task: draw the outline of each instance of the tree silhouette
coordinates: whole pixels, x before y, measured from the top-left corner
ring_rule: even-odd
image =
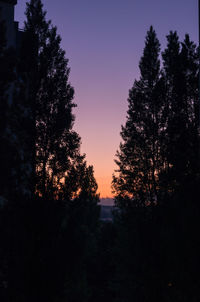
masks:
[[[2,301],[57,301],[68,300],[75,301],[78,297],[87,300],[90,295],[90,286],[93,270],[93,263],[92,258],[95,252],[99,222],[99,197],[93,167],[86,164],[85,155],[80,155],[80,136],[73,130],[74,116],[71,111],[75,105],[73,101],[74,91],[69,82],[69,67],[64,51],[60,48],[61,39],[52,23],[46,20],[46,13],[40,0],[31,0],[27,5],[26,13],[27,19],[22,37],[22,43],[18,52],[6,48],[6,42],[1,34],[0,54],[0,79],[1,113],[3,117],[0,124],[1,143],[0,162],[4,179],[0,185],[0,214],[1,238],[0,259],[2,263],[0,267],[0,286]],[[12,104],[9,105],[9,91]],[[1,25],[1,33],[5,31]],[[8,136],[7,129],[10,131]]]
[[[117,152],[117,158],[116,162],[119,168],[117,171],[119,174],[113,177],[113,188],[116,196],[127,198],[126,201],[131,200],[134,205],[138,204],[143,205],[148,202],[152,204],[158,202],[158,174],[160,170],[161,163],[160,150],[160,143],[159,138],[162,131],[162,113],[163,101],[162,97],[163,91],[163,83],[160,77],[160,64],[159,57],[160,45],[153,27],[151,27],[147,34],[143,55],[140,61],[140,80],[134,82],[133,88],[129,92],[129,96],[128,100],[129,106],[126,125],[122,127],[121,136],[123,140],[120,146],[120,151]]]
[[[190,39],[188,34],[181,44],[176,32],[170,32],[167,38],[168,45],[162,54],[163,68],[159,69],[159,43],[151,26],[147,34],[144,51],[140,63],[141,79],[135,82],[129,93],[128,104],[127,121],[121,132],[122,140],[116,162],[118,166],[117,174],[113,178],[113,185],[116,209],[114,223],[116,230],[116,242],[112,252],[115,257],[116,274],[113,278],[116,296],[121,301],[152,301],[196,301],[200,298],[197,288],[199,284],[198,278],[194,277],[199,268],[197,257],[199,240],[198,235],[199,222],[197,218],[199,214],[199,174],[198,145],[199,141],[198,126],[198,58],[196,46]]]
[[[40,0],[32,0],[27,5],[26,13],[27,19],[25,26],[25,34],[23,61],[25,56],[26,65],[27,83],[29,87],[29,96],[31,107],[32,123],[32,134],[33,166],[35,166],[35,188],[36,192],[43,196],[56,198],[58,189],[62,185],[65,175],[70,168],[72,160],[79,155],[80,139],[76,132],[72,130],[74,118],[72,112],[72,108],[76,105],[72,102],[74,91],[70,84],[68,79],[70,70],[68,66],[68,61],[65,57],[65,53],[60,46],[61,39],[57,32],[56,27],[52,26],[50,21],[46,21],[46,13]],[[29,43],[30,39],[33,42]]]
[[[180,44],[178,36],[176,32],[171,32],[167,37],[168,44],[162,55],[163,56],[164,74],[167,92],[166,97],[166,112],[165,114],[166,118],[165,139],[163,147],[164,155],[168,169],[166,170],[168,182],[168,190],[173,191],[185,186],[188,182],[190,177],[195,177],[199,168],[198,155],[198,72],[198,56],[196,46],[190,39],[188,34],[186,35],[184,41]]]

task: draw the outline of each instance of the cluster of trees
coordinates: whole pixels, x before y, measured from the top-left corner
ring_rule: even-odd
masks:
[[[177,190],[187,188],[186,184],[193,182],[199,177],[198,173],[199,169],[198,150],[199,137],[198,132],[199,123],[198,88],[198,52],[194,43],[190,40],[189,35],[186,35],[184,41],[180,43],[176,32],[171,32],[167,37],[167,47],[162,54],[162,69],[160,59],[160,44],[156,36],[155,30],[151,27],[147,34],[144,52],[139,65],[141,74],[140,79],[134,83],[133,87],[129,93],[127,119],[126,125],[122,127],[121,136],[123,141],[117,154],[118,175],[113,178],[113,186],[116,196],[126,198],[134,204],[143,205],[161,204]]]
[[[28,197],[36,195],[44,198],[55,199],[73,198],[85,190],[96,192],[97,186],[93,174],[93,168],[87,166],[84,155],[79,154],[81,141],[79,135],[73,130],[74,118],[72,110],[76,105],[73,103],[74,91],[68,80],[70,71],[65,54],[60,45],[61,39],[57,32],[56,27],[46,20],[46,13],[41,2],[34,0],[27,4],[25,24],[19,54],[15,49],[6,49],[6,41],[1,42],[1,59],[3,63],[1,71],[1,92],[2,96],[1,111],[3,117],[1,129],[1,138],[5,140],[6,151],[10,148],[13,153],[9,156],[3,149],[1,159],[5,164],[4,154],[8,157],[7,161],[11,162],[14,154],[15,161],[11,169],[7,169],[7,162],[5,168],[9,175],[2,186],[6,192],[0,192],[1,197],[9,198],[18,194]],[[90,179],[91,189],[85,187],[85,178]],[[73,178],[73,182],[68,183],[69,178]],[[5,32],[2,23],[1,30]],[[85,176],[80,177],[80,172]]]
[[[140,62],[140,79],[135,81],[133,87],[129,92],[127,120],[121,131],[122,141],[116,155],[116,163],[118,168],[113,178],[113,190],[115,194],[115,203],[119,210],[116,212],[115,225],[117,232],[115,247],[118,265],[116,267],[116,277],[119,283],[118,294],[118,301],[177,301],[198,301],[200,297],[198,289],[200,281],[198,274],[199,266],[198,256],[199,250],[199,240],[198,231],[200,226],[199,221],[200,208],[199,204],[200,188],[200,152],[198,88],[199,67],[198,56],[198,48],[190,39],[189,35],[185,35],[184,41],[180,42],[176,32],[169,32],[166,49],[160,54],[160,44],[154,30],[151,26],[146,36],[145,47]]]
[[[5,37],[6,30],[4,21],[0,25],[0,112],[1,116],[0,127],[0,164],[1,168],[0,199],[0,301],[73,301],[86,300],[90,294],[88,284],[92,274],[92,254],[95,249],[97,228],[99,221],[99,196],[92,166],[88,166],[85,157],[80,151],[81,138],[73,129],[75,119],[72,110],[76,106],[73,102],[74,90],[69,81],[69,75],[70,71],[65,54],[60,45],[61,39],[52,23],[46,19],[46,13],[40,0],[31,0],[27,3],[24,30],[21,34],[20,47],[8,49]]]
[[[80,151],[81,138],[73,129],[74,122],[73,107],[74,88],[69,84],[69,72],[68,61],[60,45],[61,39],[56,29],[46,17],[41,0],[31,0],[27,3],[26,18],[20,50],[6,48],[4,23],[0,23],[0,162],[1,170],[0,195],[0,300],[5,302],[50,301],[88,302],[105,300],[111,302],[148,301],[180,302],[187,301],[197,302],[200,298],[199,292],[200,280],[198,276],[199,267],[198,260],[200,242],[198,236],[200,208],[198,202],[200,194],[200,158],[198,84],[199,68],[197,47],[186,34],[184,41],[180,42],[176,32],[169,32],[166,49],[160,54],[160,44],[152,26],[147,33],[144,50],[140,62],[140,79],[135,81],[129,93],[127,119],[126,123],[121,132],[122,141],[116,155],[118,169],[113,177],[113,190],[115,198],[114,222],[100,222],[99,217],[97,186],[92,165],[88,166],[85,157]]]

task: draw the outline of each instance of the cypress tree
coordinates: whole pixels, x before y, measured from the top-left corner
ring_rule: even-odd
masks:
[[[26,155],[31,168],[30,174],[27,178],[32,190],[32,197],[28,203],[25,199],[15,204],[11,228],[12,248],[11,261],[17,264],[10,269],[10,280],[11,300],[17,295],[19,300],[42,301],[46,300],[53,301],[61,300],[66,297],[73,302],[77,297],[86,299],[89,291],[88,276],[89,259],[93,252],[95,244],[95,234],[98,224],[99,210],[97,205],[99,198],[96,193],[97,187],[92,167],[86,165],[85,156],[80,156],[80,136],[73,130],[74,118],[72,111],[75,106],[73,102],[74,90],[69,82],[69,72],[68,61],[65,57],[65,52],[60,48],[61,39],[52,23],[46,20],[46,13],[40,0],[31,0],[27,5],[25,27],[19,61],[18,70],[21,86],[20,85],[18,102],[25,104],[27,116],[25,127],[25,145]],[[16,277],[20,271],[20,277]]]
[[[57,32],[56,27],[52,26],[51,22],[46,20],[46,13],[40,0],[32,0],[27,5],[26,13],[27,19],[25,26],[25,30],[26,34],[25,38],[26,50],[25,59],[28,63],[27,74],[27,84],[29,87],[29,96],[31,107],[32,123],[32,138],[33,168],[36,172],[33,176],[35,183],[35,189],[37,193],[43,196],[54,198],[58,195],[58,187],[62,187],[65,175],[70,168],[72,160],[79,155],[80,139],[76,132],[72,130],[74,119],[72,108],[76,106],[73,102],[74,91],[69,82],[69,72],[68,61],[65,57],[65,52],[60,48],[61,39]],[[29,49],[29,40],[32,40],[30,52]]]
[[[121,300],[131,301],[135,299],[139,301],[184,300],[198,300],[199,294],[197,289],[199,282],[195,276],[199,268],[197,257],[199,250],[198,246],[199,212],[198,198],[199,194],[198,128],[198,63],[197,48],[187,35],[181,44],[176,32],[171,32],[167,37],[168,44],[162,55],[163,61],[163,70],[157,69],[158,51],[149,52],[157,47],[149,47],[151,28],[147,36],[145,48],[140,64],[141,75],[140,80],[135,82],[133,87],[129,94],[129,107],[126,124],[121,133],[123,141],[117,154],[118,175],[113,177],[113,184],[116,206],[120,208],[115,214],[115,224],[118,231],[116,243],[116,277],[115,281],[118,285],[116,296]],[[158,75],[154,83],[154,74]]]
[[[118,175],[113,177],[113,188],[117,198],[117,204],[122,196],[127,201],[133,200],[133,204],[138,204],[143,205],[147,203],[156,204],[158,200],[158,174],[160,170],[161,161],[160,154],[160,145],[159,138],[162,121],[162,81],[160,75],[160,63],[159,59],[160,45],[152,25],[147,33],[143,55],[139,64],[141,76],[139,80],[134,82],[133,88],[129,91],[127,119],[125,126],[122,126],[121,136],[123,141],[120,145],[120,149],[117,153],[117,158],[116,163],[120,169],[117,170]]]
[[[172,192],[183,190],[188,187],[191,177],[194,178],[199,168],[198,157],[198,58],[196,45],[190,40],[189,35],[186,35],[184,41],[180,44],[177,32],[171,32],[167,37],[168,44],[166,50],[162,53],[164,70],[163,72],[166,85],[166,107],[168,107],[166,111],[166,117],[165,140],[163,157],[165,157],[168,166],[165,185],[168,183],[166,189]]]

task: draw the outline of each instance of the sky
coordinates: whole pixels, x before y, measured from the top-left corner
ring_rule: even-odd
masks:
[[[170,30],[177,30],[180,40],[184,38],[185,33],[189,33],[192,40],[198,42],[198,0],[70,0],[43,0],[44,7],[47,12],[47,19],[51,19],[53,24],[57,26],[62,39],[62,47],[66,52],[66,56],[69,60],[70,74],[70,81],[75,90],[75,101],[77,107],[74,111],[76,118],[74,128],[82,138],[81,153],[86,153],[87,162],[94,166],[95,175],[99,188],[100,197],[112,197],[111,187],[112,175],[116,167],[114,159],[121,140],[120,135],[121,125],[125,124],[126,118],[128,91],[132,86],[135,79],[139,78],[138,64],[144,47],[144,42],[147,31],[152,24],[155,29],[163,49],[166,45],[166,36]],[[20,28],[23,28],[25,6],[26,0],[18,0],[15,12],[15,20],[19,22]]]

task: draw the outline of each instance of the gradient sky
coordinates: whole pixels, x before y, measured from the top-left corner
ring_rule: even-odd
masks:
[[[138,63],[143,51],[146,32],[152,24],[153,25],[163,48],[166,44],[165,36],[172,30],[176,30],[182,40],[185,33],[189,33],[192,40],[197,42],[198,32],[198,0],[192,0],[66,0],[43,0],[44,7],[47,11],[47,18],[52,20],[62,38],[62,46],[66,51],[66,55],[69,60],[69,65],[71,69],[70,81],[75,90],[75,101],[78,106],[74,111],[76,118],[74,129],[80,134],[82,141],[81,152],[86,153],[88,163],[93,165],[101,197],[112,196],[110,187],[113,173],[115,168],[114,157],[119,145],[121,124],[124,124],[126,116],[128,91],[139,74]],[[15,13],[15,19],[20,22],[20,27],[23,27],[25,4],[26,0],[18,0]]]

